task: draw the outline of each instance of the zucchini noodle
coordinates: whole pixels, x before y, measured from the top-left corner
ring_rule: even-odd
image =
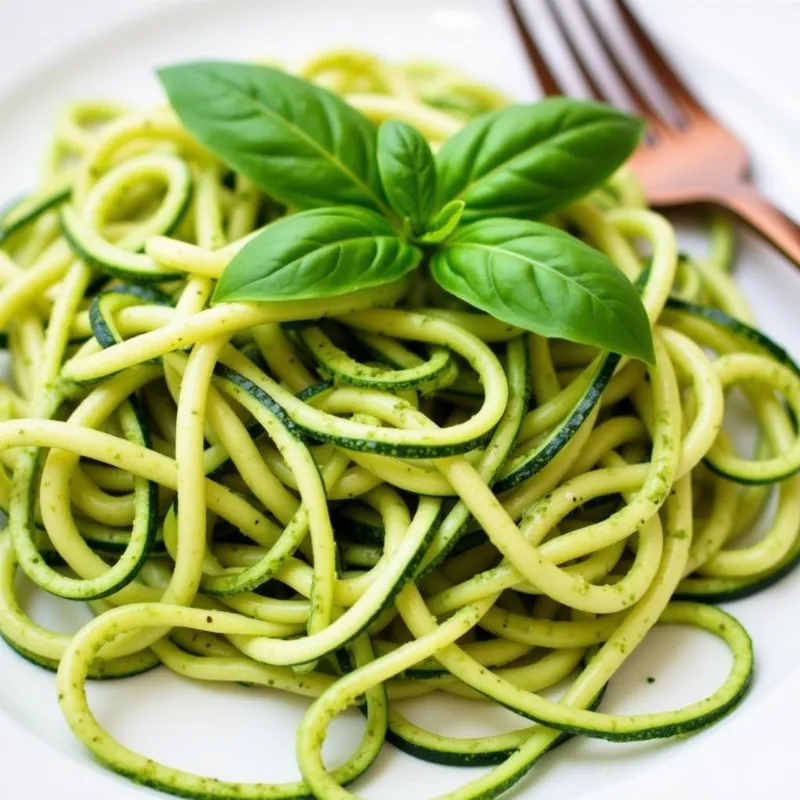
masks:
[[[131,111],[112,102],[74,103],[59,117],[40,190],[12,206],[0,220],[0,324],[11,359],[11,378],[0,386],[0,504],[9,517],[0,539],[0,634],[23,658],[57,673],[58,697],[68,725],[99,761],[137,782],[184,797],[342,800],[358,797],[345,787],[367,771],[387,742],[424,761],[492,769],[442,797],[452,800],[497,797],[526,775],[542,755],[572,735],[627,741],[677,736],[705,728],[734,709],[747,693],[754,655],[747,631],[713,603],[746,596],[780,579],[800,560],[800,369],[785,351],[754,327],[747,303],[730,278],[736,240],[726,219],[711,218],[707,256],[679,255],[674,227],[646,206],[634,173],[625,166],[596,192],[558,213],[556,222],[604,252],[639,289],[652,327],[656,358],[652,366],[520,330],[443,296],[425,275],[328,299],[208,305],[217,278],[241,247],[278,213],[274,201],[199,146],[169,110]],[[241,784],[185,772],[133,751],[104,731],[87,704],[86,680],[130,677],[159,666],[198,681],[243,683],[313,698],[297,734],[298,782]],[[338,51],[316,56],[299,74],[337,92],[375,122],[398,117],[418,127],[436,148],[474,116],[506,104],[505,97],[437,64],[392,65],[362,52]],[[655,625],[689,626],[722,639],[734,656],[728,677],[712,694],[677,710],[623,716],[603,711],[603,690]],[[478,739],[440,735],[405,719],[399,701],[437,692],[503,706],[521,717],[518,729]],[[18,573],[65,601],[87,602],[95,617],[72,637],[47,630],[28,617],[17,596]],[[354,705],[368,717],[364,734],[338,769],[327,768],[320,752],[332,720]],[[723,426],[735,387],[748,404],[757,441],[753,455],[744,455]],[[745,546],[738,539],[767,515],[767,533]],[[567,682],[558,700],[543,693]]]

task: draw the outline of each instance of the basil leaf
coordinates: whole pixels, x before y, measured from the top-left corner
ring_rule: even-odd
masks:
[[[465,207],[465,202],[458,200],[448,202],[425,227],[425,232],[417,238],[419,242],[427,244],[437,244],[443,242],[452,234],[462,217]]]
[[[354,207],[338,207],[309,210],[285,217],[269,225],[238,252],[224,270],[214,293],[213,302],[232,301],[259,301],[315,298],[338,295],[395,281],[416,267],[422,255],[420,250],[398,238],[388,221],[374,212]]]
[[[436,164],[428,142],[422,134],[410,125],[398,120],[389,120],[380,127],[378,134],[377,158],[380,176],[385,194],[393,210],[410,221],[412,230],[419,230],[435,210],[437,186]]]
[[[337,205],[356,205],[391,214],[385,203],[377,170],[375,155],[377,130],[369,120],[334,94],[276,69],[260,65],[228,62],[195,62],[162,68],[158,74],[174,109],[187,129],[206,147],[228,165],[248,178],[267,193],[281,202],[298,209]]]
[[[566,98],[550,98],[532,105],[519,105],[497,110],[477,118],[445,143],[437,155],[440,205],[455,198],[466,201],[465,222],[488,217],[538,218],[579,198],[605,180],[632,154],[644,129],[641,121],[609,106]]]
[[[649,320],[634,286],[603,254],[560,230],[532,221],[498,218],[474,223],[461,229],[436,252],[431,263],[432,276],[447,291],[503,321],[549,337],[557,337],[595,346],[653,363],[654,354]]]

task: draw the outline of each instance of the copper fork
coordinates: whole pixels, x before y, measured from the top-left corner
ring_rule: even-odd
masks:
[[[737,137],[708,113],[666,60],[624,0],[611,0],[624,27],[660,85],[662,98],[672,107],[667,108],[636,79],[614,47],[591,5],[584,0],[578,0],[577,4],[602,51],[607,57],[617,89],[629,96],[635,111],[647,122],[647,132],[631,163],[643,183],[648,203],[660,207],[705,204],[720,206],[732,212],[800,266],[800,226],[763,196],[750,180],[747,151]],[[607,102],[609,98],[602,88],[590,56],[580,42],[563,10],[563,0],[545,0],[571,56],[595,99]],[[546,95],[561,95],[567,93],[529,29],[516,1],[505,0],[542,88]]]

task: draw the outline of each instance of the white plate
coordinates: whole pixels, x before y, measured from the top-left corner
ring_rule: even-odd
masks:
[[[56,109],[68,98],[87,95],[145,101],[158,97],[153,67],[189,57],[245,57],[268,53],[295,60],[327,46],[353,44],[392,57],[425,56],[452,62],[522,98],[534,95],[526,64],[497,0],[405,0],[393,3],[364,0],[225,0],[27,0],[4,8],[0,72],[0,169],[3,194],[12,195],[30,185]],[[797,797],[793,746],[800,695],[800,644],[795,615],[800,599],[800,574],[731,608],[753,634],[758,658],[757,680],[745,705],[721,725],[688,741],[625,746],[575,740],[536,767],[514,796],[580,800],[700,798],[714,791],[736,799],[757,792],[774,800]],[[800,129],[800,55],[792,40],[800,26],[800,4],[793,2],[682,2],[649,0],[645,9],[714,108],[740,131],[753,151],[761,184],[800,217],[800,190],[796,158]],[[306,705],[305,701],[238,687],[199,686],[161,671],[127,681],[91,687],[92,706],[111,731],[133,747],[173,765],[229,779],[275,781],[297,778],[293,752],[294,730]],[[57,708],[53,677],[32,667],[0,645],[0,797],[140,800],[149,794],[95,765],[69,732]],[[615,681],[605,707],[618,711],[654,710],[682,705],[709,692],[724,674],[728,659],[721,644],[677,630],[657,631]],[[764,328],[800,356],[800,342],[795,321],[800,299],[800,280],[790,267],[762,246],[747,239],[738,276],[759,312]],[[475,777],[479,771],[444,768],[416,761],[388,747],[357,789],[362,796],[384,800],[418,800],[439,795]],[[508,712],[467,703],[425,701],[407,704],[410,717],[443,732],[476,736],[525,724]],[[65,631],[85,618],[80,609],[36,596],[31,603],[36,618]],[[345,755],[356,740],[361,719],[355,713],[335,724],[327,752],[334,758]]]

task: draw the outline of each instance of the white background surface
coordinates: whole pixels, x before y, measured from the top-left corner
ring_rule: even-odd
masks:
[[[392,56],[427,55],[458,63],[475,75],[525,97],[532,92],[526,67],[497,0],[335,0],[0,0],[4,9],[0,57],[0,194],[12,196],[35,180],[35,164],[60,102],[83,95],[144,99],[158,96],[151,67],[190,56],[304,55],[322,47],[352,43]],[[735,799],[755,796],[784,800],[800,797],[800,787],[795,783],[796,717],[800,707],[800,652],[800,574],[764,594],[730,607],[754,634],[759,670],[752,694],[741,710],[712,731],[678,744],[612,745],[575,741],[541,764],[513,796],[579,800],[706,798],[711,791]],[[641,0],[636,4],[711,106],[743,135],[751,148],[759,184],[798,217],[800,207],[800,2],[781,0]],[[306,702],[235,687],[197,687],[161,672],[91,690],[100,719],[126,743],[174,765],[240,780],[293,780],[293,731]],[[138,800],[152,795],[96,768],[71,736],[57,710],[53,677],[30,667],[0,645],[0,798],[65,798]],[[710,691],[724,674],[728,657],[717,643],[676,630],[659,631],[615,682],[605,707],[618,711],[655,710],[689,702]],[[800,331],[795,323],[800,296],[800,278],[765,248],[747,241],[739,275],[767,330],[800,356]],[[357,785],[358,793],[376,800],[422,800],[462,784],[478,773],[424,765],[387,749],[368,778]],[[411,718],[448,734],[475,735],[521,726],[518,718],[471,704],[441,706],[428,700],[407,706]],[[331,753],[346,753],[361,723],[356,714],[335,725]],[[65,616],[38,598],[34,606],[37,617],[66,629],[82,618],[75,608]]]

